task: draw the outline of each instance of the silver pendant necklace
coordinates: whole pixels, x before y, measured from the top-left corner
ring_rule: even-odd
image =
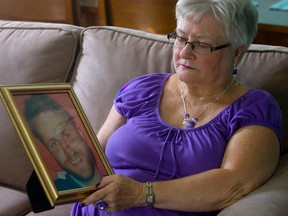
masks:
[[[210,106],[215,103],[230,89],[234,82],[235,78],[233,77],[232,81],[221,91],[219,92],[221,92],[213,101],[209,103],[204,107],[202,111],[201,111],[196,115],[195,116],[190,118],[190,114],[187,111],[187,109],[184,95],[182,87],[182,85],[180,85],[181,96],[183,104],[184,110],[184,116],[183,123],[181,124],[185,125],[185,128],[194,128],[196,125],[199,118],[209,107]],[[236,84],[237,87],[238,83],[238,81]]]

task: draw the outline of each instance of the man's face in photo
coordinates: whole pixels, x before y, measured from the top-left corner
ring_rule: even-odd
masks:
[[[34,126],[45,145],[49,151],[63,169],[64,170],[75,177],[80,180],[89,180],[93,178],[95,169],[95,161],[92,153],[90,149],[78,128],[76,126],[74,120],[62,111],[45,111],[36,116],[33,120]]]

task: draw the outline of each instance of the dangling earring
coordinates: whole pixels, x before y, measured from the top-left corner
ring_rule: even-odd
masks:
[[[237,66],[237,64],[234,64],[233,70],[232,74],[235,75],[237,75],[238,71]]]

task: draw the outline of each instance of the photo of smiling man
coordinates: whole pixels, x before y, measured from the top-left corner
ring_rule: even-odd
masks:
[[[57,172],[57,176],[54,181],[57,190],[68,190],[90,186],[94,186],[101,181],[101,176],[97,167],[97,162],[92,151],[78,126],[76,121],[66,109],[49,96],[44,94],[35,94],[25,100],[24,109],[24,116],[28,123],[34,136],[43,144],[50,154],[55,160],[61,169]]]

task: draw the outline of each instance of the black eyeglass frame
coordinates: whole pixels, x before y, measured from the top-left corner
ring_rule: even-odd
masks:
[[[196,41],[190,42],[183,38],[179,36],[178,36],[176,32],[173,32],[169,34],[168,33],[167,37],[169,41],[171,37],[175,37],[176,40],[177,36],[179,38],[184,41],[185,41],[184,47],[183,48],[188,44],[190,44],[192,48],[193,51],[195,48],[195,43],[200,44],[204,44],[202,45],[208,46],[210,47],[210,51],[211,53],[220,49],[226,48],[227,47],[231,45],[230,43],[224,44],[214,47],[210,44]]]

